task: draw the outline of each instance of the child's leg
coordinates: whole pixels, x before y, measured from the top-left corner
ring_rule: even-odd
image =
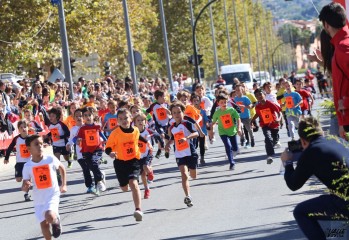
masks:
[[[181,174],[182,181],[182,185],[185,195],[185,196],[189,196],[190,195],[189,182],[188,173],[188,169],[186,165],[180,165],[179,167]]]
[[[191,178],[194,179],[198,178],[197,177],[197,169],[190,169],[189,173]]]
[[[290,136],[293,140],[295,136],[295,128],[294,117],[292,116],[287,116],[288,128],[290,135]]]
[[[50,224],[45,220],[40,223],[40,224],[43,236],[44,236],[45,240],[51,240]]]
[[[197,138],[199,143],[200,151],[200,156],[204,156],[205,152],[205,141],[206,143],[205,139],[205,135],[204,137],[199,137]]]
[[[265,137],[265,147],[267,156],[273,156],[275,153],[275,151],[273,147],[273,135],[271,131],[268,127],[263,127],[262,130]]]
[[[87,187],[91,187],[92,185],[92,178],[89,167],[85,159],[79,159],[78,162],[80,165],[81,166],[84,178],[85,186]]]
[[[59,152],[54,152],[55,157],[59,160],[60,160],[61,153]]]
[[[96,184],[102,180],[102,174],[100,168],[99,169],[98,159],[93,157],[94,154],[88,153],[89,154],[84,154],[84,157],[87,164],[89,168],[93,173],[94,178],[95,182],[96,187],[98,185]]]
[[[147,188],[148,190],[148,184],[146,176],[145,166],[143,166],[143,171],[141,175],[142,182],[144,186],[145,191]]]
[[[131,179],[130,178],[129,183],[132,193],[132,195],[134,203],[136,209],[141,209],[141,195],[137,179]]]
[[[226,153],[229,161],[230,165],[234,165],[235,163],[233,159],[232,147],[229,137],[225,135],[222,135],[220,136],[224,144]]]

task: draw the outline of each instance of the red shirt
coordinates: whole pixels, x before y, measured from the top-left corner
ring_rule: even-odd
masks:
[[[79,130],[78,135],[77,133],[77,138],[81,138],[81,153],[92,153],[96,151],[97,150],[102,149],[102,143],[101,145],[102,140],[100,138],[101,125],[83,125]]]
[[[302,111],[304,110],[308,110],[309,108],[308,98],[310,97],[310,93],[307,90],[301,89],[299,91],[295,91],[297,92],[301,95],[302,99],[302,102],[300,106]]]
[[[339,126],[349,125],[349,31],[348,26],[345,26],[335,34],[331,40],[331,42],[335,49],[331,64],[332,66],[333,89],[334,97],[334,102],[338,119]],[[345,110],[340,111],[339,106],[339,101],[343,99],[343,105]]]
[[[255,108],[256,112],[256,113],[259,117],[260,121],[260,126],[263,127],[268,127],[272,129],[275,129],[279,127],[279,123],[275,122],[274,122],[277,117],[278,113],[280,113],[281,110],[282,109],[270,101],[268,100],[266,100],[265,104],[263,104],[259,102],[258,103]]]

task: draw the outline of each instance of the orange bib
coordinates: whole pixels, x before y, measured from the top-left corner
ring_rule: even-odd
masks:
[[[156,108],[156,112],[157,114],[158,120],[166,120],[167,116],[167,114],[166,109],[162,108],[158,108],[157,110]]]
[[[30,157],[30,154],[25,144],[20,144],[20,154],[21,158],[26,158]]]
[[[50,130],[52,137],[53,142],[55,142],[59,140],[60,140],[59,132],[58,128],[52,128],[54,129],[50,129]]]
[[[223,126],[223,128],[228,129],[226,128],[230,128],[234,126],[231,115],[229,113],[221,116],[220,117],[221,121]]]
[[[286,107],[289,108],[289,109],[294,107],[294,104],[292,96],[288,96],[287,98],[286,96]]]
[[[32,135],[36,133],[35,132],[34,130],[29,130],[28,133],[28,135]]]
[[[268,109],[264,109],[260,110],[264,124],[268,124],[272,122],[273,122],[273,118],[270,108],[266,108]]]
[[[132,159],[136,157],[135,146],[134,142],[125,142],[127,143],[123,143],[123,147],[122,152],[123,150],[123,155],[128,159]]]
[[[117,119],[115,118],[110,118],[108,121],[109,125],[109,129],[112,129],[116,127],[117,125]]]
[[[146,152],[147,146],[147,144],[141,141],[138,142],[138,146],[140,150],[140,151],[142,154]]]
[[[184,133],[185,132],[182,131],[178,132],[174,134],[175,144],[177,151],[182,151],[189,148],[189,145],[187,141],[180,142],[180,140],[184,138],[185,136],[184,137]]]
[[[245,107],[240,107],[241,113],[244,113],[245,109]],[[243,102],[237,102],[237,104],[241,105],[245,105],[244,104]]]
[[[98,146],[99,144],[99,134],[97,130],[96,129],[92,129],[90,130],[85,130],[86,144],[88,146]]]
[[[34,167],[33,168],[33,173],[36,185],[38,189],[44,189],[52,187],[52,183],[49,166],[48,164],[40,166]]]

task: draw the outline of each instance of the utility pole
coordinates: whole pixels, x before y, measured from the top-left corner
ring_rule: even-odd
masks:
[[[137,80],[135,65],[134,54],[133,48],[132,39],[129,21],[128,11],[127,0],[123,0],[124,19],[125,23],[126,32],[128,48],[129,60],[131,76],[133,80],[133,93],[136,94],[138,93]]]
[[[236,12],[235,0],[233,0],[233,11],[235,24],[236,32],[237,36],[238,46],[239,55],[240,63],[242,63],[242,55],[241,50],[240,39],[238,25],[237,17]]]
[[[169,50],[167,34],[165,17],[163,5],[163,1],[161,0],[159,0],[160,12],[161,23],[163,36],[164,40],[164,49],[165,53],[167,70],[167,74],[170,85],[171,91],[173,91],[173,84],[171,63]]]
[[[189,7],[191,19],[191,23],[192,29],[193,38],[194,46],[197,46],[196,35],[194,35],[194,25],[195,21],[193,9],[192,2],[192,0],[189,0]],[[200,77],[200,68],[195,68],[195,73],[194,75],[198,74],[197,75],[200,82],[200,80],[199,75]],[[195,60],[195,48],[194,49],[194,55],[193,53],[194,59],[194,67],[195,65],[195,61],[196,59],[197,61],[197,57]]]
[[[218,63],[217,50],[215,36],[215,30],[214,26],[212,10],[212,6],[211,5],[209,6],[210,22],[211,27],[212,41],[213,47],[214,61],[216,73],[216,78],[219,74],[219,68]],[[210,3],[210,0],[207,1]]]
[[[74,98],[73,93],[73,85],[71,69],[70,58],[69,47],[66,28],[66,24],[64,10],[63,0],[54,0],[56,1],[51,1],[52,4],[58,6],[59,19],[60,29],[60,34],[62,46],[62,51],[64,67],[65,77],[65,81],[69,83],[69,92],[70,90],[69,97],[70,101]]]

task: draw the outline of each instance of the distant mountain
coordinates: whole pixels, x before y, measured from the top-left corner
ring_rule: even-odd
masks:
[[[313,19],[319,17],[312,3],[312,0],[294,0],[290,1],[280,0],[261,0],[262,4],[268,9],[272,11],[273,14],[276,19],[302,20],[308,20]],[[313,0],[314,3],[319,12],[320,12],[323,6],[331,2],[331,0]]]

